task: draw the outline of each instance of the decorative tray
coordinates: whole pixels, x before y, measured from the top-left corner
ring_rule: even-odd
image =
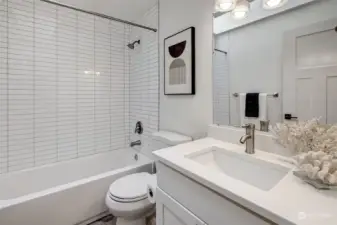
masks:
[[[304,171],[293,171],[294,176],[298,177],[299,178],[303,181],[311,185],[317,189],[322,190],[337,190],[337,185],[331,185],[325,184],[322,182],[318,180],[313,180],[308,177]]]

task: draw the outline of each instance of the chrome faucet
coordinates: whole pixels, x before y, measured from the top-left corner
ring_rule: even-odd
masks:
[[[138,141],[134,141],[130,143],[130,147],[138,146],[139,145],[140,147],[141,143],[141,140],[136,140]]]
[[[253,124],[247,124],[242,128],[246,128],[246,135],[242,136],[240,139],[240,143],[242,144],[246,143],[246,148],[245,152],[248,154],[254,154],[255,152],[255,125]]]

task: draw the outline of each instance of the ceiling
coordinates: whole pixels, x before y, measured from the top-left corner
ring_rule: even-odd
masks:
[[[83,9],[97,12],[101,13],[121,19],[137,22],[137,19],[141,17],[145,12],[157,3],[157,0],[59,0],[59,2],[65,4],[74,6]]]

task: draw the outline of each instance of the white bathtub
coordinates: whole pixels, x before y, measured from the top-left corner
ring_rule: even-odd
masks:
[[[138,161],[134,160],[135,151],[131,149],[123,149],[110,152],[54,164],[18,172],[0,175],[0,225],[72,225],[106,211],[104,200],[109,186],[116,179],[127,174],[139,172],[151,172],[151,162],[146,156],[139,154]]]

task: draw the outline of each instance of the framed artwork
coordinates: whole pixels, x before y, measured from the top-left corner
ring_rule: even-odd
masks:
[[[190,27],[171,36],[167,37],[164,41],[164,95],[195,95],[195,27]]]

